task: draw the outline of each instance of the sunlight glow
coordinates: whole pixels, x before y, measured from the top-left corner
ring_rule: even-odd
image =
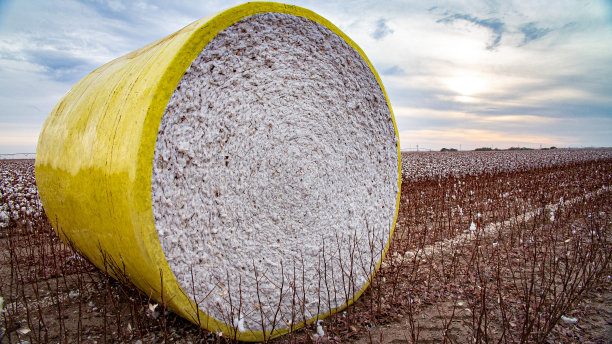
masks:
[[[479,93],[483,91],[485,87],[485,81],[481,78],[473,76],[456,76],[458,77],[453,77],[446,80],[447,86],[453,91],[464,97],[469,97],[475,94]]]
[[[454,97],[455,100],[459,102],[468,103],[473,103],[477,102],[477,99],[473,97],[467,96],[461,95],[463,96],[458,96]]]

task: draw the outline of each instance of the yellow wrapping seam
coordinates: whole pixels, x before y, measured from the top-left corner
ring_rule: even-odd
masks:
[[[235,328],[202,312],[180,287],[165,258],[155,228],[151,199],[151,179],[155,145],[162,116],[170,98],[187,68],[213,38],[221,31],[246,17],[259,13],[276,12],[307,18],[324,26],[341,37],[359,53],[377,79],[391,112],[396,137],[400,137],[387,94],[377,73],[363,51],[348,37],[330,22],[311,11],[296,6],[266,2],[253,2],[240,5],[197,21],[171,35],[102,66],[81,80],[60,100],[46,120],[40,135],[37,149],[36,170],[37,186],[48,217],[59,235],[100,268],[118,277],[126,277],[138,288],[159,302],[165,302],[167,306],[183,317],[213,332],[220,332],[243,341],[258,341],[288,333],[287,327],[263,334],[262,331],[237,333]],[[369,281],[349,302],[322,315],[309,319],[306,323],[329,316],[351,305],[369,286],[374,272]],[[398,188],[401,187],[401,158],[398,139]],[[391,236],[394,230],[399,207],[400,192],[398,192]],[[303,327],[304,322],[293,326],[294,330]],[[383,259],[389,247],[389,241],[383,253]],[[119,269],[109,269],[110,265]]]

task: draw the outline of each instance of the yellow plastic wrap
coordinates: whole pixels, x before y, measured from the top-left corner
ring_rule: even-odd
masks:
[[[143,292],[159,302],[163,302],[176,313],[213,332],[222,332],[233,337],[237,329],[200,311],[178,284],[166,260],[156,232],[151,199],[151,180],[155,146],[161,119],[170,98],[186,70],[206,45],[220,31],[253,14],[271,12],[284,13],[303,17],[319,23],[341,37],[364,58],[385,93],[379,77],[362,50],[333,24],[311,11],[291,5],[263,2],[255,2],[241,5],[197,21],[171,35],[102,66],[78,82],[57,104],[45,122],[39,138],[36,161],[36,176],[39,193],[49,219],[62,239],[68,241],[99,268],[108,270],[109,263],[118,265],[128,279]],[[236,333],[237,340],[257,341],[287,333],[287,328],[268,333],[256,332]],[[319,317],[323,318],[347,307],[352,301]],[[398,188],[401,182],[399,145],[398,141]],[[367,287],[366,284],[352,300],[357,299]],[[398,192],[393,230],[399,204]],[[296,329],[302,327],[302,323],[292,327]]]

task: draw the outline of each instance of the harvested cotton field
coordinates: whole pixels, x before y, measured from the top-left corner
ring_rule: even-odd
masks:
[[[454,152],[450,154],[429,154],[432,152],[406,152],[402,154],[402,179],[413,181],[440,179],[450,177],[458,178],[488,174],[511,173],[542,168],[551,168],[584,162],[610,159],[610,151],[605,149],[579,150],[564,150],[554,149],[552,150],[520,150],[498,151],[470,151]]]
[[[355,304],[336,315],[275,340],[279,342],[393,342],[404,341],[416,343],[446,342],[571,343],[602,343],[610,337],[612,309],[611,247],[612,149],[502,152],[402,153],[402,191],[398,224],[387,255],[371,286]],[[1,161],[2,176],[11,176],[2,186],[1,209],[30,209],[23,222],[10,218],[2,232],[2,332],[14,342],[19,338],[33,342],[170,342],[187,343],[232,341],[201,329],[166,310],[165,306],[136,291],[125,278],[120,284],[91,265],[59,240],[44,217],[36,214],[36,197],[20,197],[24,190],[33,190],[32,161],[15,162]],[[120,262],[107,261],[107,272],[122,268]],[[312,285],[311,280],[296,280],[298,287]]]
[[[27,226],[32,218],[39,218],[43,215],[43,211],[35,184],[33,166],[30,160],[6,160],[6,167],[0,171],[0,199],[2,199],[0,206],[0,228],[5,228],[9,226],[9,223],[17,223],[23,226]]]

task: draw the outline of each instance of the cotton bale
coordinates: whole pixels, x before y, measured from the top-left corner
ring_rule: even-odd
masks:
[[[363,51],[333,24],[311,11],[299,7],[274,3],[246,3],[190,24],[178,32],[102,66],[74,85],[55,107],[42,127],[37,150],[36,168],[37,186],[47,214],[58,234],[100,268],[131,283],[178,314],[211,331],[241,340],[256,341],[286,333],[346,308],[363,293],[384,257],[396,221],[400,191],[400,160],[398,136],[392,110],[379,77]]]

